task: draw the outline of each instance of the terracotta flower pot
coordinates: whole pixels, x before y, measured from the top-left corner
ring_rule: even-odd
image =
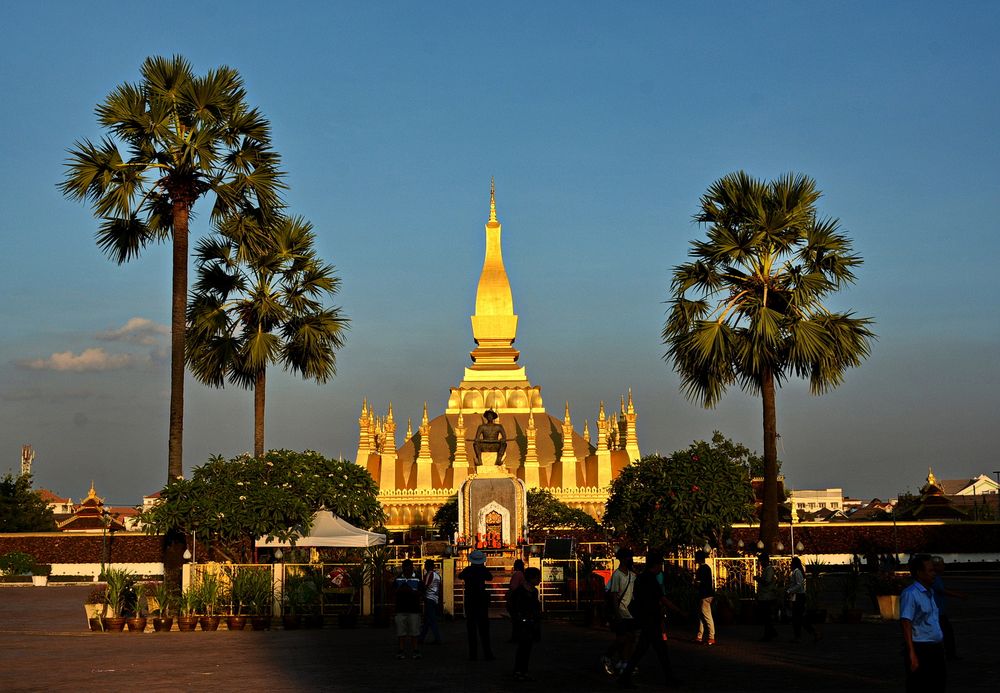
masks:
[[[155,632],[168,632],[171,630],[173,623],[173,617],[153,617],[153,627]]]
[[[207,616],[200,616],[199,622],[203,631],[217,631],[221,621],[221,616]]]
[[[103,620],[103,627],[106,632],[121,632],[125,629],[126,619],[125,617],[105,617]]]
[[[270,629],[271,618],[267,616],[251,616],[251,626],[253,631],[261,631]]]
[[[198,624],[198,617],[194,616],[181,616],[177,620],[179,632],[193,632]]]
[[[243,631],[247,622],[247,616],[228,616],[226,620],[228,630],[233,631]]]
[[[145,631],[147,620],[145,617],[135,617],[127,619],[127,627],[129,632],[134,632],[141,633]]]
[[[103,628],[100,617],[88,618],[89,627],[91,631],[102,632]]]

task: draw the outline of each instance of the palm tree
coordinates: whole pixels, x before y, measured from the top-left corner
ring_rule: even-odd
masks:
[[[323,300],[338,293],[340,282],[331,266],[319,260],[314,252],[312,225],[300,218],[280,217],[267,235],[271,239],[266,249],[249,249],[244,239],[260,237],[246,228],[258,222],[233,215],[220,225],[218,235],[200,240],[196,252],[197,279],[188,309],[188,364],[198,381],[220,388],[227,381],[254,392],[254,455],[263,456],[267,366],[278,363],[303,377],[323,383],[336,374],[335,351],[342,347],[349,321],[337,307],[325,307]]]
[[[873,320],[830,310],[822,300],[854,280],[853,271],[863,260],[852,252],[851,241],[839,231],[839,220],[818,218],[816,204],[821,194],[809,176],[789,174],[772,181],[759,181],[740,171],[716,181],[702,197],[695,221],[707,225],[707,240],[691,242],[691,261],[674,267],[671,288],[672,297],[662,336],[686,397],[713,408],[733,383],[762,399],[764,440],[764,491],[760,537],[769,548],[775,543],[778,529],[778,506],[775,389],[791,376],[809,378],[811,393],[820,395],[842,383],[847,367],[856,367],[868,356],[875,335],[869,328]]]
[[[141,67],[141,82],[120,84],[96,109],[97,120],[109,133],[96,145],[89,140],[77,141],[69,151],[68,170],[60,188],[67,197],[89,201],[100,223],[96,243],[118,265],[135,258],[149,243],[172,240],[171,385],[168,452],[168,481],[183,476],[183,408],[185,324],[190,215],[195,202],[212,192],[215,198],[212,216],[216,220],[248,206],[268,211],[279,208],[282,184],[278,155],[270,149],[270,125],[258,110],[248,107],[242,79],[236,70],[223,66],[202,76],[194,76],[190,63],[180,56],[147,58]]]

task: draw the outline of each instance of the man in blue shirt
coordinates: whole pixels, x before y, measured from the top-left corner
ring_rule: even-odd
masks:
[[[906,692],[911,693],[924,691],[938,693],[945,689],[946,675],[945,653],[943,646],[943,634],[940,626],[938,608],[935,602],[932,589],[935,574],[931,555],[918,553],[909,560],[909,568],[915,582],[902,592],[900,599],[900,616],[904,641],[904,660],[906,675]]]

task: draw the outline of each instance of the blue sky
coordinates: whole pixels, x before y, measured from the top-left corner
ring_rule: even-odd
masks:
[[[823,191],[822,212],[838,218],[867,262],[835,304],[876,318],[879,338],[872,357],[832,394],[812,398],[802,383],[790,382],[778,394],[779,453],[791,488],[842,486],[850,494],[883,497],[918,488],[930,465],[941,479],[1000,469],[992,439],[1000,403],[1000,320],[993,274],[997,251],[1000,96],[1000,7],[995,3],[421,3],[211,3],[167,10],[152,3],[19,3],[7,7],[0,53],[2,150],[0,231],[6,248],[0,350],[0,470],[16,467],[21,443],[36,447],[35,483],[76,498],[92,481],[112,502],[131,503],[162,485],[166,468],[167,375],[163,327],[169,320],[169,251],[161,245],[121,268],[99,253],[90,209],[59,194],[65,151],[78,138],[100,136],[92,109],[117,84],[136,79],[146,55],[181,53],[201,72],[224,63],[241,70],[252,101],[269,117],[288,175],[290,209],[315,223],[322,255],[335,264],[344,283],[339,301],[353,322],[335,379],[324,387],[274,372],[270,377],[267,445],[354,456],[361,397],[416,419],[425,398],[432,413],[441,411],[473,348],[469,318],[482,257],[490,175],[496,177],[506,265],[513,287],[523,365],[557,417],[568,399],[577,425],[632,386],[643,452],[669,452],[718,430],[760,451],[760,403],[734,389],[715,411],[685,401],[659,341],[671,269],[703,231],[690,222],[699,197],[714,180],[739,168],[766,179],[792,170],[813,176]],[[192,382],[187,387],[185,465],[188,470],[214,453],[233,455],[251,448],[251,396],[237,389],[211,390]],[[207,231],[207,210],[199,206],[194,235]]]

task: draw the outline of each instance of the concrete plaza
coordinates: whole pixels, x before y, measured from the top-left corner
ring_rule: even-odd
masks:
[[[0,690],[9,691],[86,690],[112,691],[198,689],[218,691],[477,691],[612,691],[618,688],[600,669],[598,658],[611,639],[608,631],[553,619],[545,623],[542,641],[536,645],[531,664],[532,683],[515,682],[511,674],[514,646],[507,644],[508,622],[496,620],[491,626],[497,660],[472,662],[467,659],[464,621],[443,623],[444,646],[425,645],[422,660],[397,661],[393,630],[373,628],[254,632],[107,634],[87,631],[82,604],[89,587],[0,587]],[[670,652],[683,691],[902,691],[899,624],[870,621],[855,625],[825,624],[821,642],[790,643],[790,626],[781,626],[781,638],[768,643],[759,642],[760,628],[749,626],[719,627],[718,645],[712,648],[692,643],[690,626],[670,626]],[[968,601],[952,600],[951,611],[963,659],[949,666],[949,691],[995,690],[1000,673],[996,657],[1000,619],[1000,584],[995,573],[955,573],[948,576],[949,588],[969,593]],[[653,654],[649,652],[635,680],[641,689],[660,688],[660,674]]]

